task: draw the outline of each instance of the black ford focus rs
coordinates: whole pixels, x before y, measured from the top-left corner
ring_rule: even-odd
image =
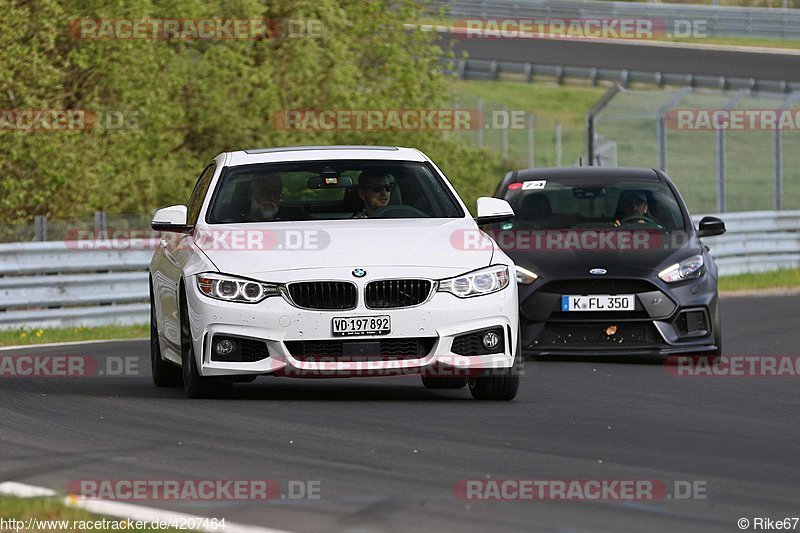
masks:
[[[661,171],[650,169],[583,167],[523,170],[507,173],[494,195],[510,202],[516,215],[512,221],[484,228],[516,263],[523,353],[536,356],[561,355],[653,355],[690,354],[719,355],[722,349],[716,266],[701,238],[725,233],[723,221],[706,216],[695,230],[683,199],[670,179]]]

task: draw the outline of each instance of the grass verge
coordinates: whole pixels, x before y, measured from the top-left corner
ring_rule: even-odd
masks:
[[[82,533],[86,531],[117,531],[129,530],[145,532],[177,532],[181,530],[173,529],[135,528],[136,521],[132,521],[134,525],[126,524],[126,519],[94,514],[81,509],[72,508],[65,505],[61,497],[36,498],[19,498],[0,496],[0,516],[5,521],[0,531],[9,532],[53,532]],[[18,521],[15,525],[11,519]]]
[[[122,326],[117,325],[92,327],[48,328],[20,329],[4,331],[0,331],[0,346],[30,345],[60,342],[72,342],[109,339],[118,340],[136,338],[141,338],[149,336],[149,325],[143,324],[142,325]]]
[[[782,269],[773,272],[744,274],[725,276],[721,276],[719,282],[719,291],[726,292],[780,288],[800,288],[800,269]]]

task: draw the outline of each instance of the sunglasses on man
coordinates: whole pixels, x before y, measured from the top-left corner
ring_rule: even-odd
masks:
[[[365,187],[365,190],[371,192],[375,193],[379,193],[384,191],[390,193],[395,190],[396,187],[395,184],[389,183],[391,184],[384,184]]]

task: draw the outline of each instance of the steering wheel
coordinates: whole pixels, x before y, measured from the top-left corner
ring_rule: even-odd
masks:
[[[631,223],[635,223],[642,222],[653,225],[659,229],[663,230],[666,228],[656,220],[651,217],[647,215],[640,215],[631,215],[620,220],[620,225]]]
[[[427,218],[429,215],[412,206],[404,205],[391,205],[382,207],[373,212],[370,218]]]

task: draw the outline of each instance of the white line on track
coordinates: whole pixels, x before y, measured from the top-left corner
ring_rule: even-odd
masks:
[[[135,338],[133,339],[120,339],[122,340],[109,339],[85,341],[76,341],[55,343],[37,344],[21,345],[0,347],[0,351],[7,351],[25,349],[57,347],[65,347],[83,345],[87,345],[105,343],[136,342],[148,341],[148,338]]]

